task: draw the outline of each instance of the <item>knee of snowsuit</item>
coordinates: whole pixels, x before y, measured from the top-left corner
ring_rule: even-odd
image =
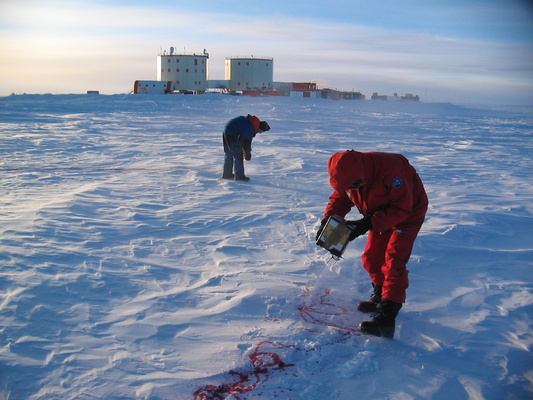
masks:
[[[382,298],[390,300],[397,303],[404,303],[406,298],[406,290],[409,285],[407,263],[410,257],[415,240],[420,229],[421,225],[402,228],[396,228],[383,232],[370,231],[362,259],[362,264],[374,284],[382,286]]]

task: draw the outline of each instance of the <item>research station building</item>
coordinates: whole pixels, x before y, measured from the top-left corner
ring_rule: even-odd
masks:
[[[173,47],[171,47],[169,53],[165,51],[157,56],[157,81],[172,82],[172,87],[173,91],[182,92],[204,93],[208,85],[208,62],[209,56],[204,49],[204,54],[176,54]]]
[[[255,89],[262,90],[268,90],[273,88],[273,58],[261,57],[255,57],[230,57],[226,58],[225,73],[225,80],[229,82],[229,90],[235,92],[245,90],[251,90]]]

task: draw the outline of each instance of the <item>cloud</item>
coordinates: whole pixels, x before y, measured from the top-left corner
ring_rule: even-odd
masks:
[[[0,56],[7,61],[0,65],[0,90],[12,92],[42,90],[55,92],[83,90],[83,82],[76,82],[74,78],[93,79],[111,92],[128,91],[135,79],[156,79],[156,54],[162,48],[174,47],[185,52],[202,52],[205,48],[210,54],[210,79],[223,79],[224,59],[229,56],[242,55],[268,56],[274,58],[274,79],[278,81],[318,81],[340,89],[358,88],[369,93],[379,90],[399,91],[398,87],[415,92],[428,87],[450,88],[475,93],[488,84],[500,90],[516,91],[517,87],[532,89],[533,54],[531,44],[518,41],[512,44],[502,41],[446,35],[423,30],[371,25],[301,15],[253,13],[245,16],[231,12],[193,11],[170,4],[166,7],[106,4],[92,4],[76,1],[54,1],[45,3],[22,0],[3,5],[0,20]]]

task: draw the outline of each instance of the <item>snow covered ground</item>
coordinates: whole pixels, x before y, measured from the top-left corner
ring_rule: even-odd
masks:
[[[533,107],[493,108],[435,104],[221,96],[23,95],[0,98],[0,399],[288,399],[492,400],[533,398],[532,318],[533,214]],[[409,264],[411,284],[393,341],[360,335],[355,328],[365,316],[355,311],[355,303],[370,295],[370,283],[359,262],[365,239],[352,241],[343,260],[328,262],[328,255],[314,244],[314,236],[330,193],[326,164],[332,153],[349,149],[404,153],[420,173],[430,198],[430,209]],[[268,121],[272,129],[253,140],[253,159],[246,164],[247,183],[220,180],[222,160],[221,130],[228,119],[250,113]]]

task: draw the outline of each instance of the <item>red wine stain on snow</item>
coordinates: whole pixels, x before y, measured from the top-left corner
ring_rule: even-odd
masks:
[[[312,324],[325,326],[337,329],[345,333],[360,335],[361,333],[358,329],[357,319],[354,306],[349,304],[343,305],[341,301],[334,301],[331,299],[332,289],[323,289],[323,293],[318,297],[318,301],[305,303],[298,307],[301,317],[304,321]]]
[[[294,364],[288,364],[282,361],[281,356],[274,350],[277,349],[295,347],[292,345],[280,345],[270,341],[265,341],[258,344],[254,350],[249,356],[251,367],[249,370],[241,371],[229,371],[229,374],[236,378],[231,382],[218,385],[207,385],[193,392],[194,400],[222,400],[226,399],[228,395],[232,395],[235,400],[244,400],[242,396],[260,385],[265,383],[270,377],[273,371],[283,369],[294,366]],[[265,347],[270,347],[270,349],[264,350]]]
[[[285,348],[295,348],[295,345],[285,345],[277,344],[271,341],[260,342],[249,356],[252,368],[242,371],[229,371],[229,375],[235,378],[230,382],[217,385],[205,385],[193,393],[195,400],[224,400],[230,395],[236,400],[245,400],[244,395],[268,381],[272,372],[294,366],[296,364],[288,364],[283,361],[277,350]],[[318,297],[318,301],[308,301],[298,307],[301,317],[305,322],[315,325],[324,326],[338,330],[345,335],[361,335],[357,327],[357,318],[354,318],[354,307],[337,300],[332,299],[332,289],[322,289],[323,293]],[[312,351],[317,349],[313,348],[304,351]],[[271,321],[278,322],[277,318]],[[308,288],[308,293],[313,288]]]

